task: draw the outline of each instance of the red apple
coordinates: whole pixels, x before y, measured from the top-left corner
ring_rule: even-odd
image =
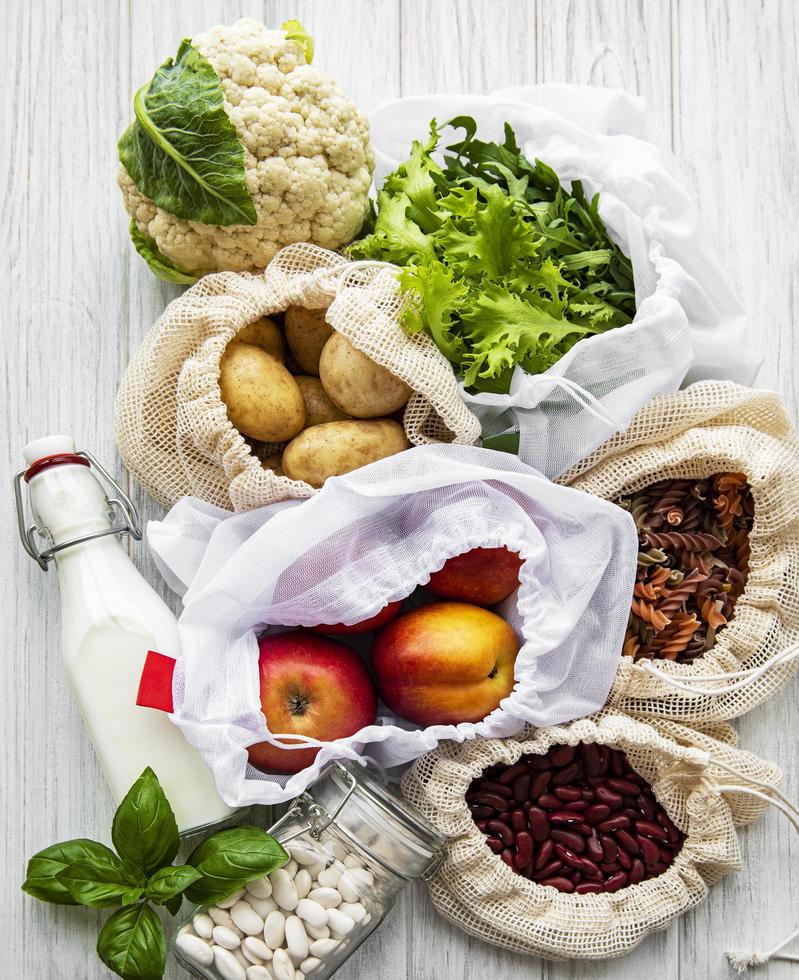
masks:
[[[352,735],[375,721],[377,704],[374,685],[363,662],[350,648],[339,642],[302,631],[292,631],[259,639],[259,666],[261,706],[270,731],[276,734],[299,734],[327,742]],[[247,748],[250,761],[258,769],[282,773],[297,773],[312,763],[320,748],[284,750],[262,741]]]
[[[440,602],[422,606],[397,618],[378,635],[372,647],[371,656],[381,698],[395,713],[408,720],[424,726],[480,721],[511,693],[514,685],[514,668],[518,645],[513,630],[501,617],[481,607],[463,603]]]
[[[353,625],[338,624],[328,625],[318,625],[309,628],[316,633],[334,635],[352,635],[365,633],[378,630],[396,617],[400,610],[402,602],[397,601],[388,604],[374,616]]]
[[[493,606],[507,598],[519,587],[519,571],[524,561],[518,554],[504,547],[496,548],[477,548],[449,559],[440,570],[432,574],[427,589],[439,598],[471,603],[483,606]]]

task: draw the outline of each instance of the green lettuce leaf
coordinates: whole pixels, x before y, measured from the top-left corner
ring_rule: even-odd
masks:
[[[170,58],[159,68],[150,82],[138,90],[134,98],[135,121],[123,135],[118,144],[119,158],[140,191],[166,211],[183,219],[216,225],[255,225],[258,217],[245,181],[244,148],[223,106],[224,98],[221,84],[211,65],[188,41],[183,40],[174,61]]]

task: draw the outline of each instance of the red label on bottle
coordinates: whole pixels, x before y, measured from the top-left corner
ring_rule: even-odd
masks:
[[[172,692],[173,678],[175,663],[174,659],[154,651],[148,651],[141,677],[136,703],[140,706],[152,708],[172,713],[174,709]]]

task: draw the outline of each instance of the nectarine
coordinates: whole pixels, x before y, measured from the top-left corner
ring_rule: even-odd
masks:
[[[316,633],[331,635],[355,635],[378,630],[396,617],[400,610],[402,602],[398,601],[388,604],[374,616],[353,625],[338,624],[328,625],[318,625],[309,628]]]
[[[376,717],[376,696],[373,683],[363,662],[350,648],[339,642],[302,631],[292,631],[259,639],[259,666],[261,706],[270,732],[277,734],[298,734],[326,741],[347,737],[374,722]],[[249,761],[258,769],[283,773],[297,772],[311,765],[320,748],[284,750],[265,741],[248,747]]]
[[[482,720],[512,691],[514,683],[514,666],[519,647],[513,630],[500,616],[477,606],[463,603],[440,602],[422,606],[397,618],[380,633],[372,646],[371,657],[381,699],[397,714],[420,725],[455,724]]]
[[[440,570],[432,574],[427,589],[439,598],[472,603],[483,606],[491,606],[503,601],[519,586],[519,571],[524,561],[518,554],[504,547],[496,548],[477,548],[449,559]]]

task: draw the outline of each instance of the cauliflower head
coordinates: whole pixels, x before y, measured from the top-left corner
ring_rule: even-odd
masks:
[[[328,77],[307,63],[303,44],[282,30],[271,30],[247,17],[229,26],[216,26],[190,39],[193,47],[209,62],[220,81],[224,98],[223,107],[244,147],[244,179],[258,218],[254,225],[212,225],[180,218],[158,206],[140,191],[122,164],[117,177],[126,208],[139,232],[148,237],[172,265],[197,275],[215,271],[261,271],[281,247],[291,243],[305,241],[336,250],[356,237],[367,215],[374,160],[365,117]]]

